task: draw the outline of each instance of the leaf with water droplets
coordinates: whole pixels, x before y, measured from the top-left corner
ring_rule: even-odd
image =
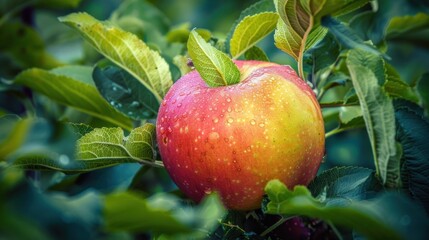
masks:
[[[95,87],[91,77],[92,68],[80,66],[64,66],[48,71],[40,69],[29,69],[19,74],[15,79],[15,83],[24,85],[48,97],[57,102],[74,108],[78,110],[105,121],[129,130],[131,129],[131,120],[127,117],[117,111],[104,100]]]
[[[192,30],[187,45],[188,51],[193,61],[195,67],[205,82],[211,87],[224,86],[235,84],[240,81],[240,73],[237,67],[231,59],[224,53],[218,50],[205,41],[195,30]]]
[[[113,103],[113,105],[116,109],[133,119],[139,120],[140,119],[146,119],[155,118],[159,108],[159,104],[155,96],[143,85],[129,73],[106,60],[103,60],[98,63],[94,69],[93,74],[94,81],[101,94],[108,102]]]
[[[60,18],[60,21],[65,23],[70,26],[79,31],[80,33],[93,47],[107,58],[125,70],[135,78],[139,80],[147,89],[151,91],[160,103],[163,97],[171,86],[173,82],[168,63],[160,56],[158,52],[152,50],[142,41],[136,36],[120,29],[100,22],[91,16],[85,13],[74,13]]]
[[[277,23],[278,18],[278,14],[271,12],[265,12],[245,17],[237,26],[230,41],[230,51],[233,58],[237,58],[248,50],[271,32],[273,31]]]

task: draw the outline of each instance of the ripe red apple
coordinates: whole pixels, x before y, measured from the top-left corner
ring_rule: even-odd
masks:
[[[234,61],[241,73],[241,82],[234,85],[218,87],[209,87],[202,79],[197,71],[192,71],[177,81],[170,89],[160,107],[157,122],[157,140],[161,156],[166,168],[173,180],[187,196],[198,202],[208,193],[215,191],[219,193],[226,207],[238,210],[250,210],[259,208],[266,184],[269,180],[278,179],[291,188],[299,184],[306,185],[315,177],[324,154],[324,125],[319,105],[311,88],[299,78],[291,67],[268,62],[252,61]]]

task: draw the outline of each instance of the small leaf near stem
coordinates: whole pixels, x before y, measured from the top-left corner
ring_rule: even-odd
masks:
[[[190,34],[189,39],[187,43],[188,52],[193,61],[194,66],[201,76],[204,81],[211,87],[224,86],[236,84],[240,81],[240,72],[234,62],[224,53],[218,50],[205,41],[197,32],[196,30],[192,30]]]

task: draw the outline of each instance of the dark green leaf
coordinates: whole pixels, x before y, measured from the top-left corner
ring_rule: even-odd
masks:
[[[308,189],[311,191],[313,196],[323,203],[335,202],[337,204],[343,201],[360,200],[371,199],[382,189],[382,185],[378,180],[373,170],[364,168],[354,167],[338,167],[327,170],[321,173],[308,185]]]
[[[0,33],[2,37],[0,39],[0,48],[1,54],[6,54],[16,61],[21,68],[35,67],[49,69],[63,65],[58,60],[53,57],[46,51],[44,43],[39,34],[34,29],[19,23],[5,23],[0,25]]]
[[[250,60],[267,61],[267,62],[269,61],[268,57],[262,49],[256,46],[254,46],[247,50],[244,55],[246,60]]]
[[[194,29],[189,38],[187,45],[189,54],[191,56],[194,65],[204,81],[211,87],[232,85],[238,83],[240,80],[240,73],[237,67],[231,59],[224,53],[218,50],[205,41]]]
[[[403,166],[402,173],[405,178],[406,183],[404,187],[408,189],[412,196],[420,201],[425,207],[427,212],[429,212],[429,180],[427,176],[429,176],[429,143],[427,139],[429,135],[429,120],[423,116],[422,109],[415,105],[411,104],[405,104],[402,102],[397,102],[395,115],[398,127],[397,134],[397,139],[402,145],[403,154],[402,156]]]
[[[370,140],[375,162],[377,173],[382,180],[383,184],[387,184],[390,186],[400,186],[400,179],[390,179],[389,176],[399,176],[399,164],[395,161],[397,153],[395,142],[395,122],[393,104],[391,99],[387,96],[385,92],[379,84],[383,84],[384,78],[383,64],[380,57],[369,53],[363,50],[350,50],[347,59],[347,64],[353,84],[355,90],[359,99],[360,104]]]
[[[266,207],[266,212],[270,214],[293,215],[302,215],[321,219],[332,223],[350,228],[370,239],[423,239],[429,222],[427,217],[415,204],[405,197],[401,195],[392,193],[385,193],[377,197],[370,200],[360,201],[356,201],[349,199],[344,199],[341,201],[331,201],[326,204],[312,197],[310,191],[303,186],[296,186],[293,191],[288,190],[284,184],[277,180],[272,180],[267,185],[265,190],[268,195],[269,201]],[[340,186],[339,190],[334,187],[333,189],[347,195],[347,190],[351,188],[347,186],[344,192]]]
[[[335,36],[342,45],[348,48],[353,49],[359,49],[376,55],[380,55],[389,58],[383,53],[382,53],[376,48],[364,42],[352,29],[335,19],[329,16],[327,16],[322,18],[322,25],[328,28],[331,33]]]
[[[80,66],[65,66],[49,71],[38,69],[33,69],[27,70],[18,75],[15,80],[16,83],[24,85],[47,96],[53,100],[65,105],[75,108],[83,112],[126,129],[131,129],[131,120],[117,111],[104,100],[95,87],[91,77],[92,68]]]
[[[426,73],[422,75],[418,83],[417,87],[418,93],[420,97],[420,100],[426,112],[426,116],[427,115],[429,114],[429,91],[426,90],[429,89],[429,73]]]
[[[159,104],[156,98],[149,90],[130,74],[123,70],[108,62],[102,62],[98,63],[93,72],[94,81],[101,95],[118,110],[133,119],[142,119],[155,118],[158,111]]]
[[[5,206],[9,212],[19,219],[23,218],[24,222],[20,225],[15,225],[15,227],[24,227],[26,223],[30,223],[39,230],[39,234],[29,237],[36,239],[42,233],[49,239],[69,238],[72,239],[93,239],[97,237],[97,230],[100,225],[100,216],[102,208],[102,199],[98,194],[90,190],[78,195],[70,197],[62,193],[43,193],[37,188],[27,181],[21,181],[15,188],[6,193],[8,197],[1,200],[1,206]],[[32,229],[24,229],[14,228],[15,233],[11,239],[17,239],[17,231],[24,232]],[[31,200],[31,204],[28,204],[28,200]]]
[[[408,84],[402,80],[399,74],[393,67],[392,65],[386,64],[387,76],[386,83],[385,81],[384,88],[388,95],[392,97],[400,98],[417,103],[419,99],[414,89]]]

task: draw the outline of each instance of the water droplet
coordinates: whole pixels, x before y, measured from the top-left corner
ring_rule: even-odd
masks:
[[[212,192],[213,191],[209,188],[206,188],[204,191],[205,194],[211,194]]]
[[[110,104],[113,106],[117,105],[116,104],[116,102],[114,101],[110,101]]]
[[[171,133],[172,131],[171,127],[168,127],[168,132]]]
[[[266,125],[264,123],[260,123],[259,125],[260,127],[264,127]]]
[[[255,125],[256,123],[256,122],[253,118],[250,122],[251,125]]]
[[[214,118],[213,121],[214,123],[218,123],[219,119],[218,118]]]
[[[227,121],[228,123],[232,123],[234,121],[233,118],[228,118]]]
[[[224,138],[224,140],[226,143],[230,141],[229,140],[228,138]]]
[[[160,129],[161,134],[165,133],[165,129],[166,128],[162,127]]]
[[[131,116],[135,114],[134,113],[130,111],[127,113],[127,114]]]
[[[130,106],[134,108],[136,108],[140,106],[140,103],[137,101],[133,101]]]
[[[228,107],[227,111],[230,112],[232,111],[231,107]]]
[[[180,108],[182,105],[182,103],[180,103],[176,106]]]
[[[231,102],[231,98],[228,97],[226,100],[227,102]]]
[[[166,99],[165,101],[164,99],[162,102],[162,106],[163,104],[165,106],[167,103]]]
[[[183,96],[186,94],[183,92],[182,92],[178,95]]]
[[[60,164],[65,165],[69,164],[70,160],[68,156],[63,154],[59,156],[59,160]]]
[[[162,140],[165,146],[166,144],[167,146],[168,141],[168,137],[164,136]]]
[[[113,91],[117,91],[119,89],[115,86],[113,86],[112,89]]]
[[[212,143],[216,143],[219,139],[220,138],[219,133],[215,132],[211,132],[209,135],[209,141]]]

